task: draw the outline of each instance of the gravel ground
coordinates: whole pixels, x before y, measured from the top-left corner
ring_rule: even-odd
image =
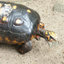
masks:
[[[57,33],[58,35],[58,39],[59,43],[57,45],[56,43],[50,47],[49,46],[47,42],[43,39],[42,40],[42,37],[40,41],[38,41],[34,39],[32,40],[33,44],[33,49],[29,52],[23,55],[19,54],[15,49],[13,46],[5,45],[0,45],[0,64],[64,64],[64,13],[61,11],[57,12],[59,11],[56,11],[61,9],[55,9],[58,7],[54,6],[59,3],[62,5],[64,4],[64,1],[62,0],[29,0],[31,1],[27,0],[28,1],[22,0],[23,1],[19,0],[18,1],[18,3],[21,2],[20,4],[23,4],[37,11],[39,14],[41,18],[41,23],[42,21],[45,25],[45,28],[49,30],[51,30]],[[14,0],[15,3],[17,0]],[[3,1],[8,1],[6,0],[5,0]],[[12,2],[14,1],[12,0],[11,0]]]

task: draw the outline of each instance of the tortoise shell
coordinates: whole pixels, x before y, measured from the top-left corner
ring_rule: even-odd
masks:
[[[30,40],[31,40],[31,36],[35,34],[38,29],[38,25],[40,20],[39,14],[33,10],[23,5],[11,3],[9,2],[0,2],[0,34],[1,38],[2,38],[4,39],[1,41],[5,41],[7,44],[7,42],[11,44],[19,44],[23,42],[23,41],[26,42]]]

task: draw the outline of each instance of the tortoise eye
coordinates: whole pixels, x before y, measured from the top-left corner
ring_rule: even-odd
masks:
[[[15,20],[14,25],[19,26],[23,24],[24,22],[20,19],[16,19],[16,22]]]

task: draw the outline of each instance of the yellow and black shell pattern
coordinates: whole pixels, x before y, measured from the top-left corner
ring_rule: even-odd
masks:
[[[37,28],[39,27],[37,27],[39,23],[40,19],[40,18],[38,14],[38,13],[31,9],[23,5],[11,3],[9,2],[4,2],[0,1],[0,42],[2,42],[12,44],[17,44],[22,45],[20,44],[25,43],[30,40],[31,40],[31,37],[37,32]]]

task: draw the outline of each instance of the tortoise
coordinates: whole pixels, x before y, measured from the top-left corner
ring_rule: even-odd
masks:
[[[32,49],[32,44],[31,40],[34,38],[37,40],[39,40],[40,36],[41,37],[48,41],[56,41],[55,36],[56,38],[56,36],[55,32],[51,31],[45,29],[44,24],[45,23],[40,22],[40,17],[38,13],[32,9],[29,8],[23,5],[15,3],[7,2],[0,1],[0,43],[5,43],[13,45],[17,45],[18,48],[16,49],[22,54],[24,54]]]

